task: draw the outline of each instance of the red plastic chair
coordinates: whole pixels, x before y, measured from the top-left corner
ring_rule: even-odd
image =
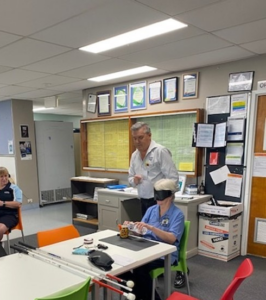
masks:
[[[253,273],[253,266],[251,260],[247,257],[241,264],[236,272],[232,281],[227,288],[220,299],[221,300],[233,300],[233,297],[236,291],[242,282]],[[166,300],[199,300],[199,299],[188,295],[177,292],[173,292]]]

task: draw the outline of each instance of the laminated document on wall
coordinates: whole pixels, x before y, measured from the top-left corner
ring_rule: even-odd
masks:
[[[232,118],[234,116],[241,117],[239,116],[246,117],[247,113],[248,93],[244,93],[242,94],[231,95],[231,112],[230,114]]]
[[[244,143],[228,143],[226,148],[225,163],[229,165],[241,165],[242,163],[243,154],[244,150]]]
[[[216,185],[222,182],[227,180],[227,177],[230,172],[230,171],[226,165],[216,170],[209,173],[212,179],[214,184]]]
[[[198,123],[194,123],[193,138],[192,143],[192,147],[212,147],[213,143],[214,128],[214,124],[208,124]]]
[[[225,195],[228,196],[239,198],[240,198],[243,175],[239,174],[235,174],[229,173],[227,176],[225,192]]]
[[[206,100],[206,104],[207,114],[210,115],[225,113],[229,113],[230,111],[230,95],[225,95],[223,96],[218,96],[208,97]]]
[[[227,124],[228,123],[225,122],[221,123],[215,124],[215,129],[214,140],[213,147],[218,148],[218,147],[222,147],[226,146],[226,138]]]
[[[240,141],[244,139],[245,123],[245,118],[243,117],[229,117],[227,122],[228,126],[227,139],[229,141]]]
[[[194,126],[193,136],[192,147],[204,147],[208,148],[215,147],[224,147],[226,144],[226,138],[227,124],[228,123],[224,122],[223,123],[213,124],[207,124],[195,123]]]

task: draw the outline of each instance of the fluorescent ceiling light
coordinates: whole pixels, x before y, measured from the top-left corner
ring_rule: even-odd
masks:
[[[155,70],[157,69],[152,67],[146,66],[142,66],[144,67],[140,67],[127,70],[113,73],[100,76],[92,78],[86,79],[90,81],[100,82],[109,80],[119,78],[141,73],[148,72]]]
[[[54,107],[48,108],[43,107],[39,107],[37,108],[33,108],[33,112],[45,110],[49,110],[54,109]]]
[[[81,50],[94,53],[98,53],[119,47],[139,41],[170,32],[187,26],[187,25],[176,20],[171,18],[164,21],[159,22],[122,34],[96,43],[79,48]]]

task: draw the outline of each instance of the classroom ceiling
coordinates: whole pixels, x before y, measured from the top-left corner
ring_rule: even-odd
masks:
[[[46,113],[82,116],[82,89],[121,82],[121,79],[98,83],[87,81],[87,78],[147,65],[158,69],[143,75],[150,77],[188,69],[193,69],[253,57],[266,53],[266,0],[260,0],[107,0],[10,0],[6,1],[0,0],[0,100],[13,99],[33,100],[34,107],[43,106],[45,97],[58,96],[59,104],[58,108]],[[98,54],[92,54],[78,50],[78,48],[134,29],[167,19],[170,17],[188,24],[186,28]],[[125,78],[126,81],[140,78],[140,74]]]

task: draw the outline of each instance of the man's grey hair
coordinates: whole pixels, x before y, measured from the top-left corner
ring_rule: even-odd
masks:
[[[151,133],[151,130],[148,124],[144,122],[139,122],[135,123],[133,126],[132,124],[131,131],[131,132],[139,130],[140,128],[144,128],[146,134],[147,133]]]

